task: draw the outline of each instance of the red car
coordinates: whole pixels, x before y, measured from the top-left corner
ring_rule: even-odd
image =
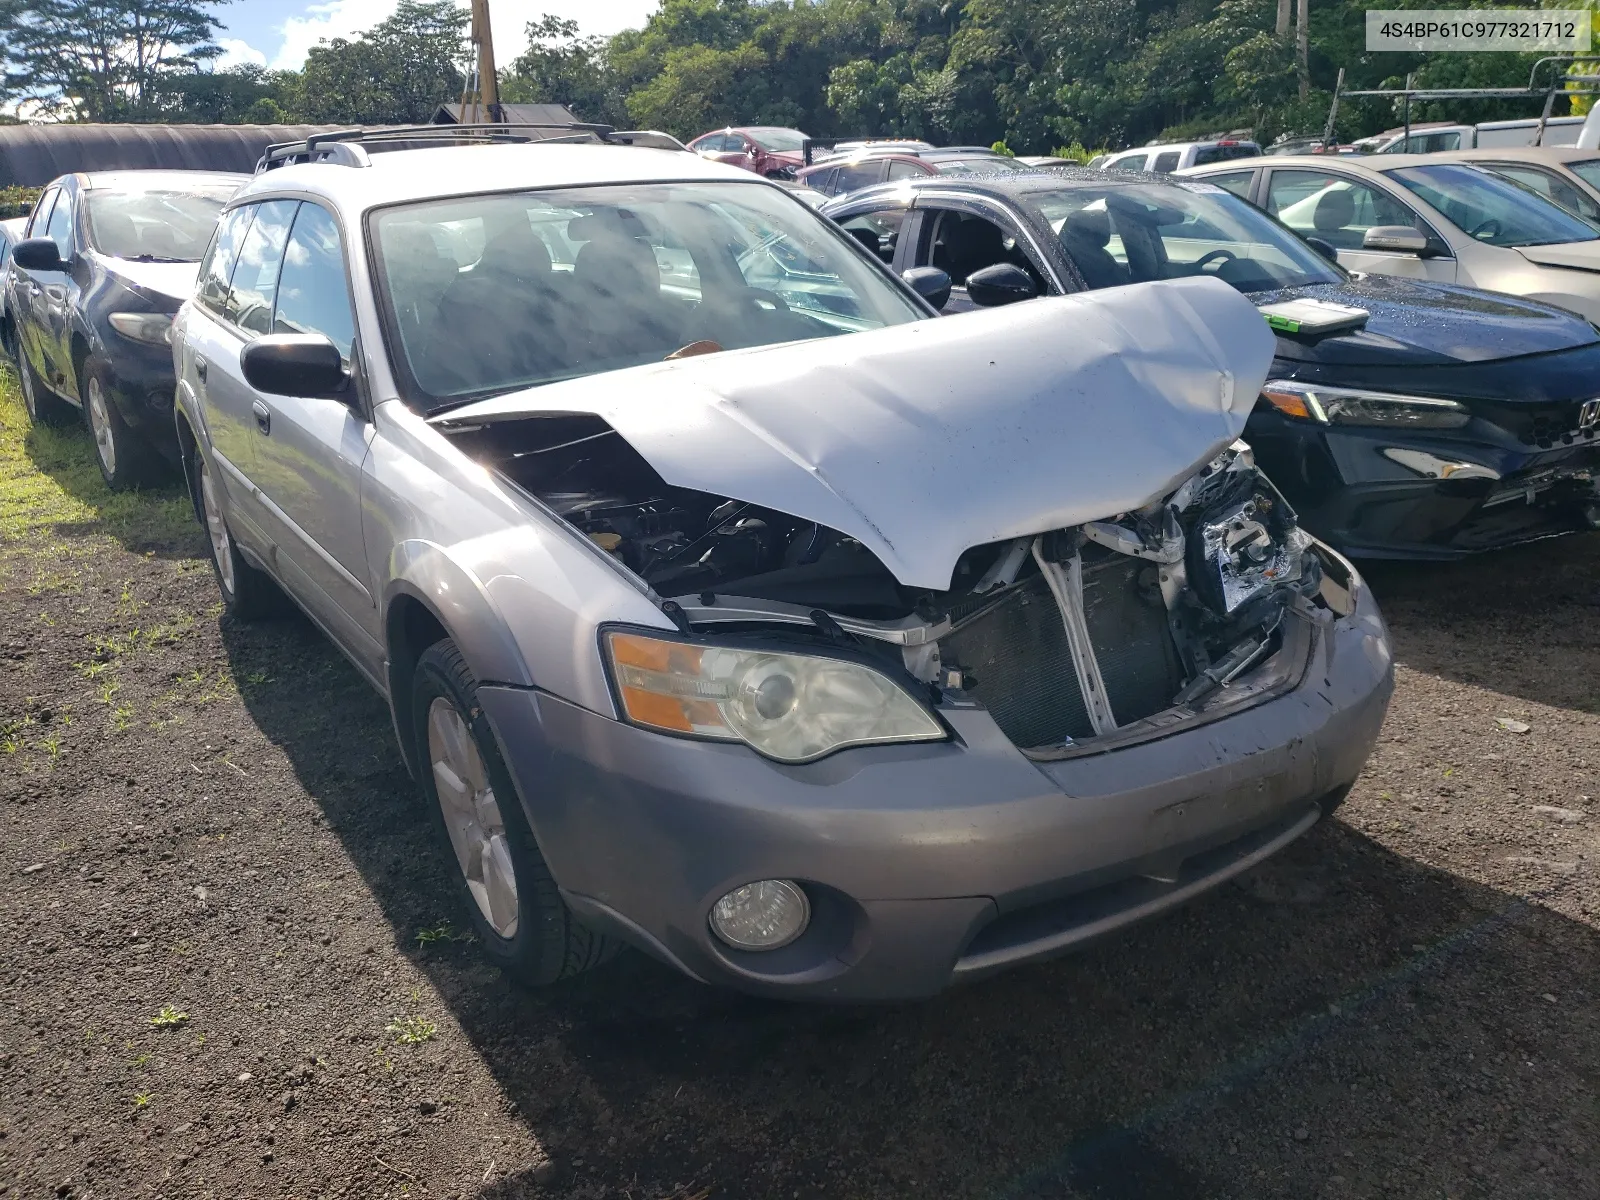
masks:
[[[702,135],[690,143],[688,148],[710,159],[740,167],[770,178],[790,179],[803,163],[803,148],[808,136],[799,130],[777,127],[730,127]]]

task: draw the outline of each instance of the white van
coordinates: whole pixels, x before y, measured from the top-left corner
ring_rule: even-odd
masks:
[[[1393,135],[1376,149],[1375,153],[1427,153],[1462,149],[1523,147],[1532,145],[1540,123],[1537,118],[1478,123],[1474,125],[1431,123],[1412,126],[1409,138],[1403,130],[1391,131]],[[1585,119],[1580,116],[1551,117],[1546,123],[1540,146],[1571,146],[1576,144]]]
[[[1149,146],[1108,156],[1102,161],[1089,163],[1097,168],[1168,173],[1191,167],[1210,165],[1234,159],[1261,156],[1261,148],[1255,141],[1221,140]]]

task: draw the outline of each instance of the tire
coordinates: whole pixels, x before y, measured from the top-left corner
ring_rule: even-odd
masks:
[[[71,405],[46,391],[38,382],[24,354],[19,353],[17,359],[17,370],[25,408],[31,423],[37,426],[62,427],[70,424],[77,419],[77,413]]]
[[[146,481],[153,466],[151,453],[122,418],[110,396],[108,368],[98,357],[92,355],[83,360],[80,376],[84,381],[83,418],[94,440],[96,460],[106,484],[114,491],[129,490]]]
[[[417,662],[411,698],[411,716],[421,784],[471,922],[487,956],[504,970],[530,986],[542,987],[587,970],[613,956],[620,944],[583,927],[567,908],[537,846],[489,723],[476,698],[476,680],[452,641],[445,639],[428,648]],[[461,801],[441,800],[441,787]]]
[[[238,620],[251,621],[274,615],[282,611],[285,598],[273,580],[265,573],[246,562],[238,550],[227,525],[219,488],[203,453],[196,447],[193,452],[192,476],[194,480],[196,512],[207,535],[214,573],[226,612]]]

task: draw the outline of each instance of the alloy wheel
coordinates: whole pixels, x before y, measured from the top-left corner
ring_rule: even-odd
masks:
[[[224,592],[231,599],[235,593],[236,584],[230,536],[222,512],[211,473],[203,455],[197,455],[199,463],[200,485],[204,518],[219,578]]]
[[[428,711],[428,747],[431,769],[446,829],[468,888],[484,919],[499,936],[508,940],[516,936],[518,921],[517,882],[503,819],[476,742],[456,706],[444,697],[434,697]]]
[[[98,379],[91,375],[88,381],[88,402],[89,421],[100,463],[108,476],[115,476],[117,455],[115,439],[103,389]]]

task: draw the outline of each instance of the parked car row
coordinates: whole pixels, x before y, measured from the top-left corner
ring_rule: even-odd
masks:
[[[899,273],[859,237],[756,174],[675,152],[610,145],[400,147],[355,137],[285,148],[226,202],[169,335],[177,402],[167,417],[229,614],[248,620],[287,593],[391,703],[402,754],[432,804],[474,929],[490,958],[534,983],[571,975],[628,942],[697,978],[775,995],[849,999],[912,997],[1076,947],[1215,886],[1290,843],[1339,804],[1376,738],[1392,686],[1387,632],[1355,568],[1305,530],[1238,438],[1272,369],[1273,338],[1251,304],[1218,278],[1174,279],[940,318],[953,270],[976,297],[957,225],[936,238],[939,264]],[[92,219],[52,248],[65,275],[129,251]],[[47,213],[91,210],[101,179],[60,184]],[[18,260],[31,279],[57,261],[27,239]],[[49,376],[64,404],[83,371]],[[995,178],[932,176],[913,188]]]
[[[813,168],[883,165],[881,181],[813,206],[770,129],[764,146],[699,153],[619,145],[455,145],[448,129],[399,143],[358,134],[275,148],[252,179],[129,173],[70,177],[51,185],[4,279],[29,413],[41,423],[87,413],[106,479],[162,447],[182,468],[230,619],[253,620],[291,598],[390,703],[401,754],[429,801],[476,936],[491,959],[534,984],[572,975],[629,943],[695,978],[782,997],[908,998],[1072,949],[1214,887],[1289,844],[1340,804],[1375,741],[1393,683],[1387,632],[1351,556],[1444,558],[1600,523],[1600,330],[1576,311],[1432,278],[1346,272],[1340,242],[1388,239],[1395,262],[1436,263],[1400,207],[1385,235],[1343,207],[1358,183],[1416,210],[1460,264],[1495,245],[1511,227],[1600,230],[1501,175],[1431,159],[1442,179],[1401,158],[1372,175],[1274,180],[1343,161],[1266,158],[1201,166],[1190,176],[1011,164],[968,174],[936,171],[941,152],[918,146],[855,146]],[[1486,193],[1502,206],[1494,231],[1460,213]],[[1344,318],[1325,329],[1285,318],[1310,301]],[[902,159],[936,170],[889,176]]]

